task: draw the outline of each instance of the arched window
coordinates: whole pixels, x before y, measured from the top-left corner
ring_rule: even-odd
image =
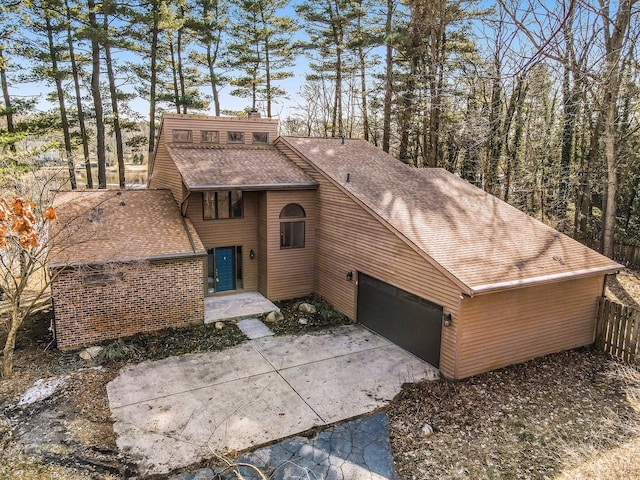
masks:
[[[306,216],[304,209],[299,204],[291,203],[282,208],[280,215],[280,249],[297,248],[304,248],[305,244],[305,220],[303,220]]]

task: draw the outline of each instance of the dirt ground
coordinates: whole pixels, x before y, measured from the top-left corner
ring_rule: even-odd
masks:
[[[399,479],[456,478],[543,479],[640,478],[640,376],[636,370],[586,348],[546,357],[458,382],[445,380],[406,385],[388,409],[391,421],[392,447]],[[50,312],[44,312],[28,321],[19,338],[16,354],[16,371],[13,378],[0,380],[0,479],[121,479],[135,477],[135,466],[116,450],[105,387],[123,365],[188,353],[223,349],[245,341],[246,337],[231,323],[218,332],[213,325],[202,325],[187,329],[143,335],[108,344],[101,357],[93,361],[82,361],[75,352],[62,352],[46,347],[52,341],[49,330]],[[284,319],[270,326],[278,334],[300,332],[348,322],[345,318],[317,300],[318,314],[305,314],[307,325],[299,324],[298,302],[281,303]],[[607,294],[632,306],[640,304],[640,271],[626,271],[608,285]],[[30,405],[17,406],[19,399],[35,380],[65,375],[66,381],[51,397]],[[431,426],[435,434],[428,436],[421,432],[425,425]],[[0,327],[0,343],[4,333]]]

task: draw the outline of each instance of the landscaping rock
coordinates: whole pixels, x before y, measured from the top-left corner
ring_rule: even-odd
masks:
[[[303,317],[301,317],[300,319],[299,317],[298,323],[302,325],[307,325],[308,323],[308,319]]]
[[[283,315],[278,311],[271,311],[265,318],[265,322],[268,323],[275,323],[283,319]]]
[[[313,304],[307,303],[301,303],[298,308],[300,312],[309,314],[313,314],[317,313],[317,309],[316,308]]]
[[[86,348],[80,352],[79,356],[84,360],[89,361],[95,359],[100,353],[103,349],[103,347],[99,346],[94,346]]]
[[[224,327],[224,323],[219,321],[215,323],[215,329],[219,331],[223,329]]]
[[[420,432],[423,437],[429,437],[433,435],[434,433],[432,426],[428,424],[425,424],[421,429],[421,431]]]

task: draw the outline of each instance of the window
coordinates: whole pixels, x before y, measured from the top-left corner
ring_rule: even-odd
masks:
[[[173,142],[192,142],[192,131],[190,130],[186,130],[174,129],[173,132]]]
[[[307,217],[304,210],[299,204],[288,204],[280,212],[280,249],[297,248],[304,248],[305,244],[305,220],[299,220]]]
[[[217,131],[201,131],[201,143],[219,143],[219,132]]]
[[[244,132],[232,131],[228,132],[227,133],[227,139],[228,143],[244,143]]]
[[[243,210],[242,191],[235,191],[203,192],[203,217],[205,220],[218,219],[242,218],[243,214]]]
[[[267,144],[268,142],[268,133],[266,132],[253,132],[253,143],[260,143]]]

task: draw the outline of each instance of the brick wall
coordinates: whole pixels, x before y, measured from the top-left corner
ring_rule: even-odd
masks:
[[[131,335],[170,327],[174,328],[204,322],[204,300],[203,273],[204,265],[202,256],[164,261],[140,262],[129,264],[120,264],[99,268],[84,268],[63,270],[52,283],[57,343],[59,349],[70,349]]]

